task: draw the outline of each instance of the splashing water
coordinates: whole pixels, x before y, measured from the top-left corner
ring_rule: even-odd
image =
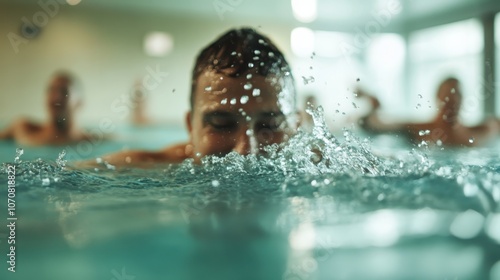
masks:
[[[14,159],[14,162],[17,163],[21,163],[20,157],[23,155],[24,151],[22,148],[17,148],[16,151],[16,155]]]
[[[304,85],[305,85],[315,82],[315,78],[312,76],[307,77],[303,76],[302,77],[303,81]]]
[[[37,250],[23,253],[30,256],[23,265],[36,267],[38,258],[54,255],[35,252],[53,252],[51,246],[63,240],[69,255],[74,256],[82,251],[96,266],[110,263],[106,256],[136,264],[146,271],[159,272],[147,262],[123,256],[140,256],[141,250],[161,252],[179,252],[174,258],[167,253],[169,274],[176,275],[181,268],[189,271],[223,255],[230,256],[259,252],[259,261],[271,261],[271,255],[291,266],[274,280],[296,270],[289,255],[310,250],[309,261],[314,261],[318,271],[330,271],[329,255],[333,253],[343,257],[343,248],[358,256],[356,250],[388,247],[402,257],[427,247],[433,255],[439,246],[459,248],[463,259],[469,264],[475,248],[481,253],[494,254],[497,244],[490,241],[500,236],[497,232],[500,195],[500,163],[497,156],[480,164],[465,164],[447,154],[429,157],[429,147],[415,148],[383,156],[373,152],[369,141],[362,140],[345,128],[340,135],[332,135],[325,122],[322,107],[315,108],[310,104],[306,111],[313,117],[314,125],[312,132],[299,131],[285,143],[265,147],[265,155],[242,156],[233,152],[223,157],[209,156],[202,158],[200,165],[189,159],[180,164],[159,165],[154,169],[110,168],[105,166],[97,171],[75,169],[65,160],[66,152],[62,151],[55,160],[20,161],[22,150],[18,150],[15,156],[17,195],[23,206],[23,226],[18,231],[36,242],[26,244]],[[127,245],[138,234],[145,242],[138,251]],[[445,259],[453,262],[456,250],[432,259],[437,263]],[[6,184],[7,165],[0,167],[0,184]],[[187,260],[183,252],[210,252],[210,258],[200,253]],[[64,256],[46,257],[59,265]],[[235,261],[226,259],[224,266],[235,266],[241,269]],[[257,242],[255,247],[245,248],[248,241]],[[112,253],[117,247],[129,250]],[[464,158],[479,158],[467,153]],[[236,247],[238,254],[228,254]],[[277,249],[283,243],[287,250]],[[433,278],[431,273],[420,278]],[[397,244],[407,245],[403,251]],[[332,279],[330,274],[320,279]],[[488,270],[487,266],[474,271]],[[253,279],[265,279],[257,275]]]

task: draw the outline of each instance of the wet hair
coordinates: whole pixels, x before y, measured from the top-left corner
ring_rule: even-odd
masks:
[[[192,85],[190,99],[191,110],[194,108],[195,94],[196,87],[199,76],[206,71],[213,71],[231,77],[238,77],[249,71],[254,71],[258,74],[266,77],[270,75],[275,75],[279,77],[287,77],[293,86],[293,78],[290,67],[283,54],[274,44],[270,39],[251,28],[231,29],[201,51],[196,60],[192,75]],[[296,93],[294,87],[292,87],[293,100],[295,100]]]

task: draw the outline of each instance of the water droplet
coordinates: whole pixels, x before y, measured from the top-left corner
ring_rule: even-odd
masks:
[[[269,52],[268,55],[270,57],[274,57],[274,53],[273,52]]]
[[[315,80],[316,79],[312,76],[307,77],[303,76],[302,77],[304,85],[306,85],[310,83],[313,83]]]
[[[237,102],[236,98],[232,98],[230,101],[231,106],[232,105],[235,105]]]
[[[240,102],[242,104],[246,104],[248,102],[249,98],[248,96],[244,95],[242,97],[241,95]]]
[[[258,55],[259,54],[261,53],[260,50],[254,50],[254,54]]]
[[[255,67],[254,66],[254,64],[250,62],[249,64],[248,62],[248,67],[251,68]]]
[[[419,132],[419,136],[429,135],[430,134],[430,130],[420,130]]]
[[[252,95],[253,96],[260,96],[260,89],[255,88],[254,90],[253,88]]]
[[[465,196],[469,197],[473,196],[477,194],[479,190],[477,185],[469,183],[465,183],[463,191]]]
[[[424,147],[428,145],[426,141],[423,140],[419,145],[418,143],[418,147]]]
[[[21,162],[20,157],[23,155],[24,151],[22,148],[17,148],[16,151],[16,155],[14,159],[15,164],[16,163],[20,163]]]
[[[248,129],[247,131],[246,129],[246,135],[249,136],[253,135],[253,130],[252,129]]]
[[[206,88],[205,86],[205,91],[211,91],[212,89],[212,87],[211,86],[207,86]]]
[[[43,179],[42,180],[42,186],[46,186],[50,185],[50,179],[49,178],[45,178]]]
[[[115,170],[116,168],[115,166],[108,163],[109,162],[104,161],[104,163],[107,169],[110,170]]]
[[[383,201],[385,198],[385,194],[381,193],[377,196],[377,200],[379,201]]]
[[[247,80],[248,79],[251,79],[252,77],[252,73],[251,75],[250,73],[246,75]]]
[[[238,52],[234,51],[230,54],[233,56],[237,54],[237,53]]]
[[[227,104],[227,98],[223,98],[225,99],[221,100],[220,104],[221,102],[221,105],[223,105]]]
[[[452,88],[451,91],[452,94],[455,94],[456,93],[456,89],[454,88]]]
[[[470,144],[474,143],[474,139],[475,141],[474,137],[470,137],[472,138],[469,138],[469,143],[472,143]]]
[[[362,194],[364,198],[370,198],[368,197],[372,194],[371,193],[369,190],[365,189]]]
[[[66,164],[67,160],[64,159],[66,154],[66,151],[64,150],[62,150],[60,154],[59,153],[57,160],[56,158],[56,163],[60,168],[64,168]]]
[[[251,121],[251,117],[250,116],[246,116],[245,120],[246,118],[246,121]]]
[[[436,143],[438,146],[442,146],[443,143],[442,142],[439,138],[436,142]]]
[[[220,186],[220,182],[217,180],[212,180],[212,182],[211,182],[213,187],[217,187]]]
[[[252,84],[251,83],[247,83],[244,85],[244,89],[246,90],[250,90],[252,88]]]
[[[203,155],[199,152],[194,155],[199,158]]]
[[[315,187],[318,186],[318,182],[316,180],[312,180],[311,182],[311,186]]]

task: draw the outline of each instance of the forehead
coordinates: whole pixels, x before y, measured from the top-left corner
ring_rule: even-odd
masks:
[[[204,71],[198,78],[194,94],[195,94],[194,110],[201,110],[203,111],[213,109],[236,110],[255,111],[262,110],[283,111],[283,96],[288,94],[286,85],[282,79],[272,76],[265,77],[258,74],[249,72],[236,77],[229,77],[223,74],[212,71]]]

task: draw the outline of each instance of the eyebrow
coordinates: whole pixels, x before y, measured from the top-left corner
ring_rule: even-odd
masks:
[[[239,115],[228,111],[219,110],[215,110],[213,111],[208,111],[203,113],[203,118],[206,119],[213,117],[224,117],[226,118],[235,117]]]

